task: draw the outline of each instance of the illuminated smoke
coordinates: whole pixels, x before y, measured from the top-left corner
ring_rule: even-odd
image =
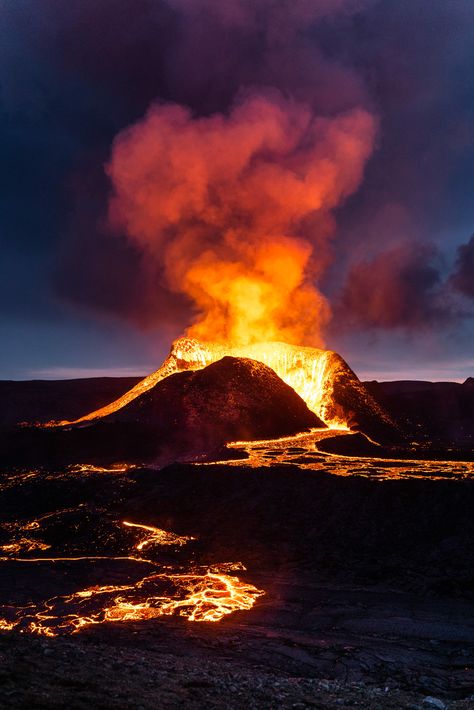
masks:
[[[457,252],[457,258],[454,271],[451,280],[452,286],[466,297],[474,298],[474,236],[473,234],[468,242],[458,247]]]
[[[352,265],[338,309],[338,321],[341,327],[349,325],[363,327],[368,325],[372,328],[410,328],[419,329],[448,317],[450,312],[443,296],[441,278],[436,261],[437,254],[430,245],[404,242],[381,252],[374,257]]]
[[[195,308],[195,318],[187,333],[200,339],[241,344],[274,340],[313,345],[322,344],[322,330],[330,315],[328,304],[315,284],[328,259],[328,239],[332,230],[331,211],[358,187],[374,142],[375,120],[366,110],[356,108],[332,118],[316,116],[307,104],[290,99],[274,89],[243,92],[228,112],[196,117],[184,105],[155,103],[144,118],[117,135],[107,169],[113,188],[108,217],[115,231],[124,231],[134,245],[138,246],[149,269],[162,273],[166,288],[189,297]]]

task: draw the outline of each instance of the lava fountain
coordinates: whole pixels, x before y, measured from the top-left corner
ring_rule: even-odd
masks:
[[[323,349],[323,330],[330,317],[330,306],[316,284],[329,259],[329,239],[334,230],[332,211],[357,189],[374,143],[377,120],[362,107],[331,117],[316,116],[311,106],[267,89],[242,91],[227,112],[195,117],[187,107],[174,104],[153,104],[143,118],[117,135],[106,170],[112,184],[108,221],[112,233],[125,236],[141,256],[144,271],[143,288],[165,289],[186,298],[194,312],[184,337],[175,341],[164,364],[113,403],[79,418],[75,423],[91,421],[114,413],[172,373],[203,368],[226,356],[250,358],[269,366],[328,427],[336,428],[357,427],[360,411],[369,410],[381,421],[384,415],[343,359],[332,351]]]
[[[160,367],[115,401],[72,422],[62,421],[60,425],[79,424],[100,419],[116,412],[152,388],[162,380],[178,372],[202,369],[226,356],[249,358],[266,364],[305,401],[308,407],[328,426],[335,429],[360,429],[369,434],[381,435],[393,428],[393,423],[387,413],[381,408],[340,355],[331,351],[308,347],[300,347],[280,342],[260,343],[232,347],[214,343],[203,343],[191,338],[184,337],[174,341],[169,355]]]
[[[160,368],[145,378],[121,397],[110,404],[78,419],[75,423],[89,421],[106,416],[120,409],[170,375],[181,371],[201,369],[227,356],[250,358],[263,363],[272,368],[281,379],[291,386],[317,415],[330,426],[337,428],[346,428],[348,423],[341,409],[333,400],[333,385],[337,374],[348,369],[341,357],[330,351],[307,347],[298,347],[279,342],[257,343],[246,346],[227,347],[221,344],[203,343],[191,338],[180,338],[174,342],[169,355]]]

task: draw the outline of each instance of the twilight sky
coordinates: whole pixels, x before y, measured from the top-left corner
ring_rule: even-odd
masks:
[[[325,327],[326,346],[341,353],[362,379],[463,379],[474,374],[474,9],[472,0],[181,0],[4,0],[0,3],[0,310],[0,379],[55,378],[146,373],[158,367],[171,342],[190,322],[189,293],[170,284],[168,243],[148,229],[140,231],[131,218],[131,181],[136,199],[138,187],[129,179],[121,193],[121,218],[111,226],[110,205],[118,183],[117,168],[130,175],[128,156],[117,155],[117,146],[127,127],[136,126],[133,156],[150,147],[142,138],[154,120],[166,128],[166,107],[172,104],[187,110],[186,127],[198,141],[210,140],[208,126],[248,123],[253,97],[263,97],[272,111],[289,112],[292,127],[304,112],[332,127],[340,116],[369,116],[375,131],[363,133],[363,176],[352,165],[340,168],[338,197],[314,217],[301,219],[297,236],[310,241],[320,262],[314,277],[331,307],[332,319]],[[180,177],[166,167],[162,151],[153,165],[153,205]],[[298,139],[297,148],[284,158],[300,172],[311,169],[307,156],[320,155],[322,148]],[[191,218],[187,208],[171,224],[180,234]],[[140,189],[149,192],[149,176],[141,173]],[[173,129],[169,140],[180,141],[180,131]],[[220,175],[211,187],[220,190]]]

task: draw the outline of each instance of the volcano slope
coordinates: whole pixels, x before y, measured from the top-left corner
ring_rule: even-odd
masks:
[[[299,396],[268,367],[262,363],[243,358],[225,357],[201,370],[177,373],[169,376],[122,408],[102,418],[103,425],[113,424],[130,427],[138,426],[147,438],[160,442],[159,454],[161,458],[175,459],[178,451],[181,456],[209,454],[230,441],[261,439],[273,439],[293,434],[312,427],[325,428],[324,424],[307,406]]]
[[[281,380],[273,370],[262,363],[244,358],[225,357],[203,369],[175,373],[159,381],[123,406],[93,421],[57,428],[22,428],[9,435],[0,452],[1,460],[14,462],[16,466],[21,462],[65,463],[78,460],[101,463],[120,460],[150,462],[160,465],[170,462],[211,454],[228,442],[239,440],[272,439],[314,428],[325,428],[325,425],[292,388]]]
[[[374,398],[341,356],[332,351],[298,346],[280,342],[258,343],[249,346],[233,347],[217,344],[200,342],[191,338],[179,338],[173,344],[169,355],[158,369],[143,379],[117,399],[107,405],[82,416],[73,423],[78,423],[97,420],[116,412],[169,376],[178,372],[201,369],[227,356],[252,359],[268,366],[305,401],[307,405],[325,424],[335,427],[347,427],[356,431],[360,431],[382,443],[388,443],[400,439],[401,431],[389,414]]]

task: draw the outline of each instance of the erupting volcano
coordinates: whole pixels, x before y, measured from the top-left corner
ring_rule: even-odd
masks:
[[[163,365],[111,404],[62,425],[123,418],[130,405],[176,373],[203,370],[226,357],[256,361],[267,366],[302,399],[316,419],[300,418],[300,427],[316,426],[363,429],[367,434],[384,436],[394,425],[340,356],[322,348],[324,328],[330,317],[330,307],[317,282],[330,258],[329,240],[334,231],[333,210],[357,189],[375,140],[376,117],[361,107],[329,117],[318,116],[311,105],[291,98],[276,90],[262,88],[242,90],[226,112],[200,117],[179,104],[153,104],[143,118],[117,135],[106,170],[112,185],[107,224],[112,234],[125,236],[140,256],[146,275],[142,289],[162,289],[185,298],[192,311],[184,337],[177,339]],[[296,421],[282,435],[298,431]]]
[[[160,384],[178,373],[204,370],[208,379],[218,372],[208,367],[226,358],[254,361],[270,368],[306,405],[313,418],[304,414],[298,399],[290,405],[286,394],[261,367],[258,373],[259,385],[280,392],[257,416],[264,419],[285,400],[288,429],[278,425],[265,431],[249,423],[249,437],[290,434],[312,426],[360,429],[372,436],[384,438],[394,425],[340,356],[322,348],[324,328],[330,317],[330,307],[317,283],[330,258],[329,240],[334,231],[333,210],[357,189],[375,140],[376,118],[362,106],[330,117],[317,115],[310,104],[290,98],[277,90],[263,87],[240,92],[226,112],[203,116],[194,115],[187,107],[173,103],[153,104],[143,118],[117,135],[106,170],[112,185],[107,224],[111,234],[124,236],[139,254],[146,275],[142,289],[161,289],[185,299],[191,311],[185,336],[176,340],[162,366],[112,403],[63,425],[108,421],[138,420],[143,412],[144,395],[156,390],[155,417],[159,408]],[[233,416],[249,407],[245,390],[252,391],[254,380],[247,363],[247,374],[239,379],[240,395],[229,389],[230,401],[240,399]],[[202,386],[201,378],[179,380],[194,392]],[[193,420],[204,416],[197,399]],[[258,410],[256,389],[253,406]],[[238,433],[234,426],[226,434]]]
[[[214,454],[232,441],[278,438],[314,429],[358,430],[379,441],[393,438],[396,426],[340,356],[324,348],[324,330],[331,316],[329,304],[318,284],[331,256],[330,240],[335,230],[333,213],[358,187],[374,144],[377,120],[366,108],[358,107],[329,116],[319,116],[312,105],[269,87],[241,90],[226,111],[201,116],[176,103],[153,103],[143,118],[116,135],[106,170],[112,186],[106,223],[110,238],[126,239],[139,258],[144,275],[140,288],[154,300],[159,293],[170,303],[181,300],[187,306],[187,325],[162,365],[116,400],[75,419],[57,422],[62,428],[56,449],[63,449],[65,462],[75,461],[80,449],[94,464],[119,460],[164,463]],[[157,315],[144,310],[134,320],[155,323]]]
[[[74,424],[110,417],[153,388],[161,381],[176,373],[203,369],[225,357],[246,358],[263,363],[269,367],[300,396],[307,406],[328,427],[338,429],[362,429],[365,433],[382,435],[394,428],[393,423],[342,358],[334,352],[308,347],[299,347],[280,342],[260,343],[237,347],[203,343],[191,338],[181,338],[173,343],[170,354],[158,370],[146,377],[121,397],[105,407],[85,415],[74,422],[59,422],[63,425]]]
[[[474,322],[473,150],[473,1],[290,0],[0,0],[0,27],[1,263],[0,444],[0,709],[251,710],[430,708],[468,710],[474,698],[474,361],[469,350]]]

